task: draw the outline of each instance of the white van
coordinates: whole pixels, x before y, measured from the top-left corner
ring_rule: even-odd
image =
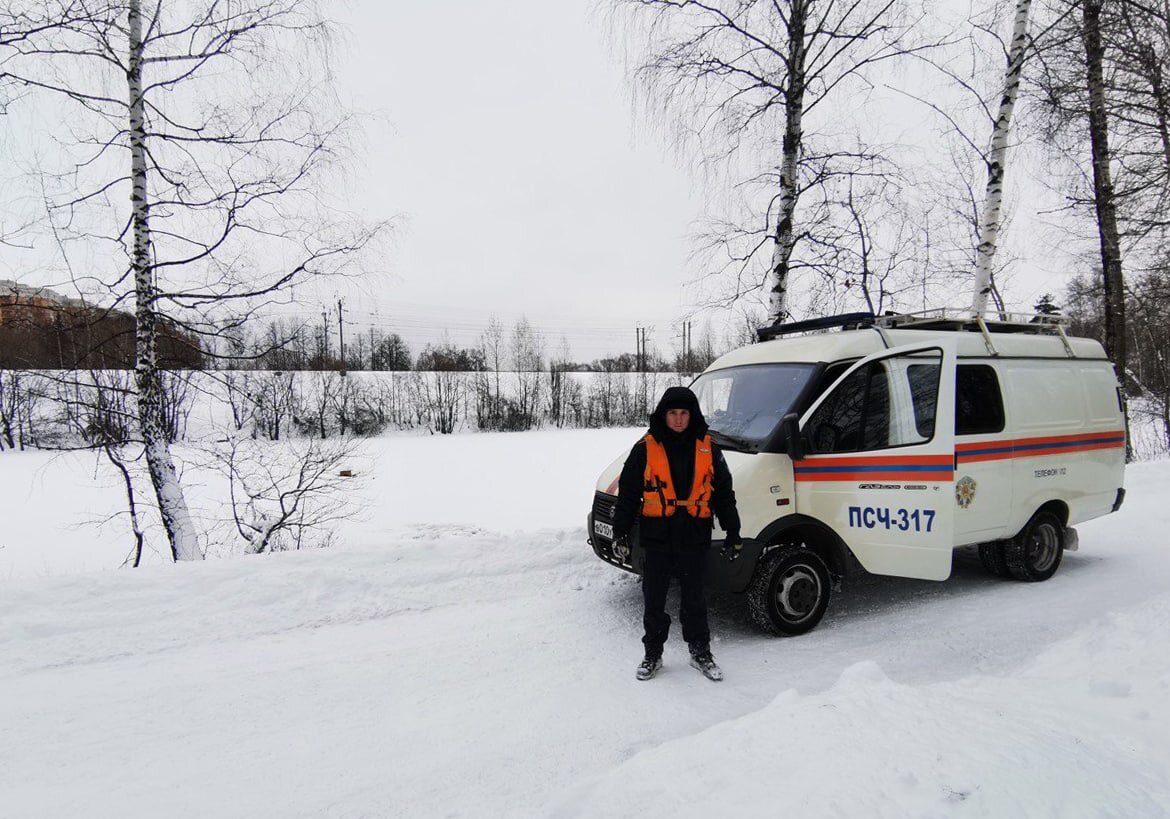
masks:
[[[1059,317],[1037,316],[1000,321],[955,317],[945,310],[927,314],[876,317],[857,314],[761,329],[761,342],[722,355],[690,385],[732,472],[744,540],[742,557],[732,564],[719,556],[719,529],[709,558],[707,586],[718,591],[746,592],[754,621],[774,634],[795,635],[812,629],[825,613],[831,592],[856,565],[873,574],[943,581],[951,574],[953,549],[977,543],[983,566],[997,575],[1033,582],[1048,579],[1058,569],[1064,551],[1078,548],[1074,524],[1118,510],[1124,498],[1125,423],[1115,371],[1097,341],[1067,337]],[[631,554],[614,554],[611,522],[625,451],[600,475],[588,523],[591,545],[599,558],[628,571],[641,573],[642,555],[634,528]]]

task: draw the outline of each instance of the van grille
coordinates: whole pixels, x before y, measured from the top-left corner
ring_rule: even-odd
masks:
[[[593,504],[593,515],[594,519],[601,519],[608,522],[613,522],[617,501],[617,497],[600,492],[596,492]]]

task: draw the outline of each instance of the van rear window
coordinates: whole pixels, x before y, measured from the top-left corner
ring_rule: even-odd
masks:
[[[987,365],[967,365],[961,364],[957,367],[955,431],[957,435],[970,435],[996,433],[1003,430],[1005,422],[1002,397],[998,379],[994,369]]]

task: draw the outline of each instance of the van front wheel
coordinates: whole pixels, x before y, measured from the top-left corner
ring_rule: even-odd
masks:
[[[829,571],[825,563],[815,552],[798,545],[782,545],[762,555],[748,592],[748,600],[752,618],[757,625],[769,632],[783,636],[793,636],[805,633],[817,625],[823,616],[829,601],[831,585]]]
[[[1051,512],[1042,511],[1037,513],[1019,535],[1006,543],[1004,550],[1005,561],[1012,576],[1019,580],[1037,582],[1049,579],[1056,571],[1062,560],[1064,540],[1064,528],[1059,518]]]

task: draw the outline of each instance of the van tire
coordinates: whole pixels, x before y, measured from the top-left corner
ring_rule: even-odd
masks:
[[[1017,579],[1028,582],[1039,582],[1049,579],[1056,571],[1062,560],[1064,540],[1064,526],[1056,515],[1048,511],[1041,511],[1036,513],[1018,536],[1006,542],[1004,553],[1009,572]]]
[[[817,625],[826,611],[831,593],[831,576],[825,561],[813,551],[800,545],[783,544],[762,555],[747,593],[750,612],[754,622],[765,631],[782,636],[793,636],[806,633]]]
[[[1011,578],[1012,574],[1007,565],[1005,551],[1005,543],[1001,541],[993,541],[978,544],[978,550],[980,561],[985,570],[995,576],[1002,578]]]

